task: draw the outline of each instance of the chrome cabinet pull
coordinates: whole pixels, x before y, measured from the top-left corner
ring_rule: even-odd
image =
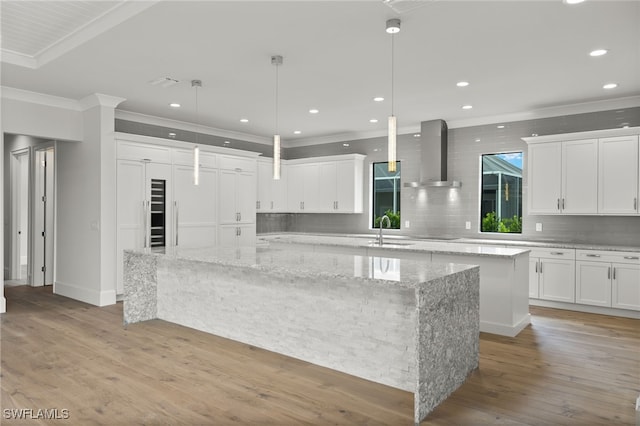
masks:
[[[239,217],[238,221],[242,221],[241,212],[238,213],[238,219]]]
[[[543,263],[544,262],[540,261],[540,266],[539,271],[542,275],[543,271]]]
[[[634,198],[634,210],[637,210],[637,198]]]
[[[610,279],[611,277],[611,267],[608,267],[608,274],[607,278]]]
[[[535,272],[538,273],[538,262],[536,262],[535,267]]]
[[[597,258],[601,257],[600,255],[596,254],[586,254],[587,257],[592,257]]]
[[[557,210],[560,210],[560,200],[558,197],[557,202]]]
[[[562,198],[562,208],[564,211],[565,207],[565,200],[566,199]]]
[[[617,268],[613,267],[613,280],[616,280],[616,269]]]
[[[238,227],[238,236],[242,236],[241,235],[242,228],[240,227]]]
[[[562,252],[552,252],[549,254],[554,255],[564,255],[564,253]]]

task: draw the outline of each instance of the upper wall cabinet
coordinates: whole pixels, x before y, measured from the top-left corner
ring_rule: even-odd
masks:
[[[260,213],[278,213],[287,211],[287,188],[288,166],[283,160],[281,164],[281,178],[277,180],[273,179],[273,158],[258,158],[257,191],[256,212]]]
[[[530,144],[529,149],[529,214],[597,214],[598,139],[588,139],[583,140]]]
[[[625,136],[599,139],[599,191],[601,195],[599,199],[599,212],[603,214],[622,215],[632,215],[638,213],[639,155],[638,136]]]
[[[365,156],[358,154],[348,154],[335,156],[319,157],[291,160],[287,161],[288,173],[287,198],[289,211],[293,212],[316,213],[363,213],[363,164]]]
[[[635,215],[640,213],[638,193],[640,187],[638,135],[640,128],[628,128],[526,138],[522,138],[528,143],[528,213],[534,215],[566,214],[571,215]]]

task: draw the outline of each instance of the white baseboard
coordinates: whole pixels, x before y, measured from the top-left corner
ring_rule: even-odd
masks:
[[[480,321],[480,331],[487,333],[501,335],[509,337],[514,337],[518,335],[524,328],[530,324],[530,314],[527,314],[521,321],[514,325],[508,325],[484,321]]]
[[[530,299],[530,305],[537,306],[554,308],[581,312],[615,316],[636,319],[640,319],[640,311],[594,306],[569,303],[535,299]]]
[[[97,306],[104,306],[111,305],[116,303],[116,294],[115,290],[99,291],[82,287],[67,283],[63,283],[57,280],[54,284],[54,293],[90,304]]]

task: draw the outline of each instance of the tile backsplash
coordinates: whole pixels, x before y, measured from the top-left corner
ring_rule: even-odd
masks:
[[[632,127],[640,126],[640,107],[615,110],[449,129],[448,138],[448,177],[462,182],[462,188],[402,188],[401,200],[402,230],[388,231],[408,235],[524,240],[537,240],[636,246],[640,246],[640,216],[629,217],[607,216],[537,216],[523,215],[523,234],[491,234],[479,232],[480,155],[492,153],[519,151],[524,152],[523,211],[527,212],[527,176],[526,167],[527,145],[521,138],[534,134],[543,135],[579,132],[620,127],[623,122]],[[386,160],[386,137],[348,141],[350,146],[344,147],[342,142],[285,149],[284,157],[289,159],[349,153],[366,154],[364,177],[365,212],[361,214],[258,214],[257,233],[286,231],[295,232],[355,233],[372,233],[369,224],[370,163]],[[398,136],[398,158],[402,163],[402,180],[406,182],[419,179],[420,139],[410,134]],[[543,232],[535,232],[535,223],[543,223]],[[464,229],[467,221],[471,223],[471,230]],[[409,228],[404,227],[405,221],[409,221]],[[500,130],[498,124],[505,125]]]

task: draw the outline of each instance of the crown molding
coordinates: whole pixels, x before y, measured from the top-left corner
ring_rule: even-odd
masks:
[[[36,58],[32,56],[6,49],[2,48],[0,51],[0,62],[16,65],[23,67],[32,69],[36,69],[38,66]]]
[[[360,132],[349,132],[325,136],[283,140],[282,144],[284,148],[288,148],[324,144],[342,142],[381,137],[386,137],[388,134],[386,129],[376,130]],[[398,135],[416,133],[420,133],[420,123],[416,124],[417,125],[400,127],[396,130]]]
[[[95,93],[80,100],[79,103],[83,111],[94,107],[101,106],[115,109],[120,103],[126,100],[125,98],[116,97],[99,93]]]
[[[71,110],[76,111],[83,111],[80,103],[76,100],[45,94],[4,86],[2,86],[2,99],[13,100],[29,103],[37,104],[51,107]]]
[[[145,124],[176,129],[232,139],[269,145],[272,143],[271,138],[245,133],[205,126],[192,123],[164,118],[123,110],[115,110],[115,118]]]
[[[543,108],[524,112],[473,118],[461,120],[455,120],[447,121],[448,129],[459,128],[483,125],[546,118],[561,116],[610,110],[622,108],[640,107],[640,96],[631,96],[622,98],[573,104]]]

